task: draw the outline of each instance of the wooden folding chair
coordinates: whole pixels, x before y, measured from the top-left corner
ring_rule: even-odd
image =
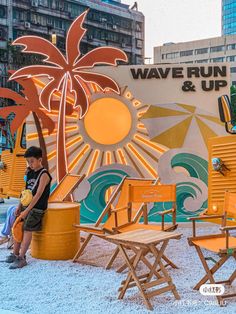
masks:
[[[89,233],[81,247],[73,259],[74,262],[78,261],[88,243],[94,235],[102,238],[106,240],[106,236],[118,233],[144,228],[155,230],[172,230],[176,228],[176,210],[175,206],[176,196],[176,189],[175,185],[169,186],[163,186],[164,188],[159,189],[160,193],[150,200],[150,195],[147,195],[148,192],[152,194],[153,190],[154,184],[158,184],[160,180],[146,179],[139,179],[129,178],[125,177],[112,195],[104,210],[98,219],[94,227],[87,225],[74,225],[82,231]],[[147,225],[147,203],[154,201],[161,202],[168,201],[173,202],[173,208],[159,213],[162,217],[162,225]],[[132,196],[133,190],[134,187],[141,187],[140,191],[144,191],[145,187],[150,187],[151,189],[145,191],[146,195],[137,197],[137,195]],[[110,269],[119,252],[120,251],[116,248],[108,262],[105,269]],[[165,228],[164,221],[164,216],[168,214],[173,214],[173,221],[172,225]],[[164,255],[163,258],[166,263],[165,267],[169,265],[174,268],[178,268],[169,258]],[[111,207],[119,192],[120,192],[118,201],[116,207],[112,209]],[[119,273],[125,269],[125,265],[122,265],[118,270]],[[108,216],[107,220],[103,225],[101,222],[107,214]],[[139,222],[143,216],[144,218],[144,224]],[[133,260],[137,252],[133,248],[134,253]],[[157,187],[162,187],[162,185],[155,185]]]
[[[196,220],[206,220],[212,216],[204,217],[195,217],[189,218],[193,223],[193,237],[188,239],[189,245],[193,246],[195,247],[199,257],[206,272],[206,274],[197,284],[194,288],[198,290],[204,284],[208,281],[212,284],[224,284],[231,285],[236,278],[236,269],[234,268],[232,273],[230,277],[226,280],[219,281],[215,281],[214,275],[226,262],[230,257],[236,258],[236,237],[230,236],[230,231],[236,230],[236,226],[226,226],[226,223],[228,214],[234,214],[236,210],[236,193],[225,192],[224,209],[224,214],[216,218],[222,218],[222,224],[220,228],[221,232],[220,234],[213,234],[200,236],[196,236]],[[224,299],[232,297],[236,297],[236,293],[229,293],[227,294],[217,295],[216,297],[220,306],[225,306]],[[218,254],[220,258],[217,262],[211,257],[205,257],[201,249],[204,249]],[[208,265],[207,260],[211,260],[215,263],[211,269]]]
[[[112,208],[116,207],[120,208],[128,205],[129,199],[129,185],[150,185],[154,184],[157,180],[151,179],[130,178],[125,176],[120,183],[115,189],[109,199],[104,209],[98,218],[94,226],[90,225],[75,225],[79,230],[88,233],[88,235],[73,259],[74,262],[77,262],[87,246],[93,236],[97,236],[103,238],[107,235],[116,233],[113,228],[116,228],[118,225],[116,225],[114,217],[114,212]],[[136,214],[142,204],[140,203],[133,204],[131,220],[133,220]],[[122,216],[119,213],[119,225],[126,225],[127,221],[127,215],[123,215],[121,212]],[[104,221],[107,216],[106,222]],[[116,206],[113,204],[116,203]]]
[[[113,214],[114,223],[115,227],[113,229],[114,233],[122,233],[139,229],[141,228],[144,229],[160,231],[172,231],[177,228],[176,219],[176,185],[142,185],[136,186],[129,184],[129,200],[128,205],[123,207],[116,208],[110,212]],[[161,216],[162,220],[161,224],[148,224],[148,218],[147,205],[154,202],[172,202],[172,208],[158,213]],[[118,247],[114,252],[105,268],[109,269],[112,265],[119,252]],[[139,203],[143,204],[136,213],[135,217],[132,220],[133,204]],[[166,263],[165,267],[169,265],[174,268],[178,268],[167,256],[163,255],[163,259],[164,259]],[[165,215],[172,215],[172,223],[165,225]],[[122,265],[118,270],[119,273],[124,270],[125,265]],[[130,260],[134,259],[137,253],[134,247],[132,249],[134,252],[134,257]],[[121,224],[120,220],[124,221],[126,215],[126,224]],[[144,220],[142,224],[141,220],[142,216]]]
[[[49,202],[54,202],[63,201],[67,199],[68,197],[72,197],[72,194],[73,192],[83,180],[85,177],[85,173],[83,176],[67,173],[61,181],[56,187],[50,195],[49,200]]]

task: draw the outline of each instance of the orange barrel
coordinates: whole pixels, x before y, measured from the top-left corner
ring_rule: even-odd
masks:
[[[31,255],[35,258],[49,260],[65,260],[72,259],[78,250],[80,243],[80,234],[78,230],[72,224],[79,224],[80,210],[80,206],[78,203],[68,202],[53,202],[48,204],[48,208],[43,219],[43,226],[42,231],[38,232],[33,232],[32,242],[31,243]]]

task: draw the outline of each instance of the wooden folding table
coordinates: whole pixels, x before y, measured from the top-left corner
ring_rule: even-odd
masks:
[[[181,233],[157,231],[153,230],[140,229],[132,231],[105,237],[107,240],[118,245],[119,250],[123,256],[129,270],[126,280],[122,281],[119,291],[118,299],[122,299],[128,289],[137,286],[141,294],[148,309],[153,310],[153,308],[149,300],[152,297],[168,291],[171,291],[174,295],[176,299],[181,299],[172,280],[162,262],[162,257],[170,239],[181,239]],[[137,274],[137,265],[142,261],[149,271],[143,275]],[[130,259],[127,254],[126,250],[131,248],[136,254],[135,259]],[[154,261],[152,264],[147,258],[147,254],[151,252],[154,257]],[[156,290],[146,291],[149,289],[161,285],[163,285]]]

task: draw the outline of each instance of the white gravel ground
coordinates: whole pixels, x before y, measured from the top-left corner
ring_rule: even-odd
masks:
[[[126,273],[118,274],[115,270],[122,262],[121,258],[117,259],[113,269],[106,271],[103,267],[106,263],[114,246],[95,237],[83,257],[84,261],[89,261],[97,266],[81,264],[74,264],[70,261],[46,261],[34,259],[28,255],[28,266],[19,270],[9,270],[6,263],[0,261],[0,309],[2,309],[19,313],[47,314],[98,313],[152,313],[146,309],[142,299],[136,288],[129,290],[122,301],[117,299],[117,290]],[[236,313],[236,298],[227,300],[227,307],[221,308],[215,304],[215,298],[202,296],[199,292],[191,290],[204,274],[204,272],[194,248],[189,247],[186,239],[191,233],[191,229],[187,225],[179,227],[178,231],[184,234],[180,241],[171,241],[167,250],[168,255],[181,269],[169,269],[170,273],[181,297],[180,301],[176,302],[172,294],[168,292],[151,299],[154,309],[153,313],[166,314],[174,313],[179,314],[191,312],[201,314],[206,313],[217,314],[222,313],[227,314]],[[232,258],[223,268],[226,279],[236,267],[236,262]],[[0,260],[4,260],[9,251],[0,246]],[[218,229],[209,225],[202,228],[204,232],[209,231],[210,233]],[[233,287],[236,291],[236,281]],[[0,310],[0,314],[5,312]]]

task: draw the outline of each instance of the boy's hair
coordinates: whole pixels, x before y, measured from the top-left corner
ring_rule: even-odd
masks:
[[[37,159],[42,158],[42,149],[39,147],[38,147],[33,146],[29,147],[26,151],[24,155],[25,158],[34,157]]]

